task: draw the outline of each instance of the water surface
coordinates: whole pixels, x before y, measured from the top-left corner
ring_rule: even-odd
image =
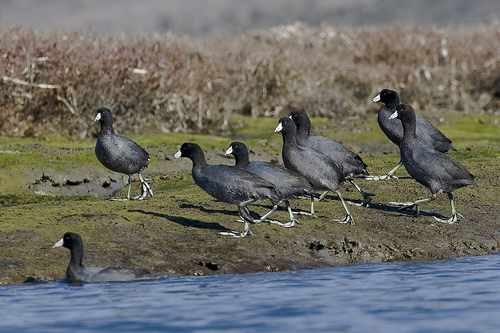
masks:
[[[398,262],[378,264],[357,264],[352,266],[273,273],[200,277],[178,277],[155,281],[120,283],[97,283],[72,286],[62,283],[47,283],[31,285],[0,287],[0,327],[2,332],[84,332],[89,331],[152,332],[156,331],[179,332],[304,332],[308,331],[333,332],[500,332],[500,255],[493,255],[432,262]]]

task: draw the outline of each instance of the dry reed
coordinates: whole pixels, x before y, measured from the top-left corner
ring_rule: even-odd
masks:
[[[411,28],[394,24],[381,28],[337,29],[327,26],[311,28],[299,23],[267,30],[208,39],[196,39],[168,34],[105,35],[85,32],[67,33],[55,30],[50,33],[42,33],[20,27],[0,28],[0,134],[6,136],[39,136],[53,132],[69,137],[83,138],[95,135],[95,125],[92,120],[98,107],[106,106],[113,110],[118,132],[125,133],[154,131],[173,132],[215,132],[225,130],[230,115],[236,113],[254,117],[281,116],[298,107],[313,115],[340,118],[350,114],[364,116],[371,107],[368,102],[381,89],[387,87],[399,91],[403,101],[430,112],[456,110],[466,113],[492,112],[497,109],[500,92],[500,25],[443,28]]]

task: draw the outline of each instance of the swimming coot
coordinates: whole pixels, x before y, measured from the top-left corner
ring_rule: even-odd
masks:
[[[157,278],[150,273],[148,269],[131,269],[108,267],[90,267],[82,265],[84,247],[82,239],[78,234],[71,232],[67,232],[53,247],[58,247],[62,246],[68,248],[71,252],[71,259],[66,271],[66,280],[71,283],[92,282],[111,282],[126,281],[143,280]]]
[[[271,183],[275,186],[277,193],[285,203],[289,212],[290,218],[290,223],[286,226],[293,226],[297,221],[294,217],[293,212],[289,203],[289,199],[297,198],[304,195],[309,195],[313,201],[314,197],[314,190],[308,181],[302,176],[280,165],[274,163],[263,161],[249,161],[248,147],[242,142],[232,142],[226,153],[234,155],[235,161],[235,167],[244,169],[263,178]],[[299,213],[304,214],[304,212]]]
[[[388,119],[393,114],[400,102],[399,96],[395,91],[387,89],[383,89],[377,96],[372,99],[372,102],[381,102],[385,104],[383,108],[379,110],[377,119],[379,125],[382,130],[391,141],[399,147],[403,136],[403,128],[401,121]],[[443,153],[449,150],[457,151],[452,145],[450,140],[439,130],[423,117],[416,115],[416,137],[427,146],[431,147],[436,150]],[[383,176],[376,176],[368,177],[368,179],[378,180],[394,178],[398,178],[393,176],[394,172],[400,168],[403,162],[401,162],[393,169]]]
[[[374,194],[365,193],[353,179],[354,176],[359,175],[369,175],[366,169],[367,165],[363,161],[359,155],[354,153],[341,143],[326,137],[313,135],[310,134],[311,123],[307,113],[300,111],[293,111],[289,117],[295,122],[297,129],[297,141],[299,145],[316,149],[321,152],[332,160],[342,172],[346,180],[347,180],[360,192],[363,197],[363,205],[368,206],[371,200],[370,196]],[[320,198],[320,201],[327,193],[326,191]]]
[[[277,193],[274,185],[258,176],[243,169],[233,167],[226,165],[208,165],[203,152],[199,145],[192,143],[184,143],[179,150],[174,156],[174,158],[185,157],[191,159],[193,164],[192,169],[192,176],[196,184],[210,195],[221,201],[238,205],[238,212],[245,225],[244,231],[240,232],[220,233],[226,235],[230,235],[236,237],[244,237],[251,232],[249,228],[250,223],[259,223],[266,220],[277,209],[281,199]],[[252,218],[247,206],[251,204],[255,204],[265,199],[269,199],[274,207],[259,219]]]
[[[95,121],[100,121],[101,125],[101,129],[95,147],[95,154],[99,161],[107,168],[113,171],[125,174],[129,176],[128,182],[129,184],[127,199],[113,199],[116,200],[130,200],[131,178],[132,174],[138,174],[141,184],[141,194],[133,199],[138,200],[144,199],[148,192],[153,198],[153,192],[149,184],[143,178],[140,173],[148,166],[150,159],[148,154],[143,148],[133,141],[125,137],[113,134],[113,118],[110,110],[106,108],[102,107],[98,109]]]
[[[283,139],[282,157],[285,167],[303,176],[312,185],[315,190],[325,190],[335,192],[341,201],[347,214],[342,220],[335,220],[342,223],[347,223],[354,224],[354,220],[346,204],[339,191],[339,186],[345,179],[340,169],[325,155],[318,151],[318,150],[298,145],[296,135],[296,125],[289,117],[284,117],[280,119],[275,132],[281,132]],[[314,213],[314,208],[312,204],[311,213]]]
[[[401,159],[406,169],[411,176],[420,183],[428,187],[431,192],[431,197],[410,203],[395,203],[406,208],[416,207],[417,215],[419,212],[418,204],[434,200],[439,193],[447,193],[449,199],[451,204],[452,214],[449,220],[445,220],[434,217],[437,221],[448,223],[453,223],[457,221],[457,213],[455,209],[452,192],[464,186],[469,185],[477,186],[472,176],[464,166],[449,156],[439,151],[424,141],[419,140],[416,134],[416,118],[414,110],[411,106],[402,104],[396,107],[395,111],[390,117],[391,120],[397,118],[401,120],[404,129],[404,133],[400,148]]]

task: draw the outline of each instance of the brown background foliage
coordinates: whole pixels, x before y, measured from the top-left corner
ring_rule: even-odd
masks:
[[[336,29],[329,26],[309,27],[299,23],[235,36],[199,39],[169,34],[131,34],[109,35],[86,32],[64,32],[56,30],[46,33],[18,27],[0,29],[0,134],[6,136],[39,136],[54,132],[74,139],[95,136],[95,126],[92,122],[97,107],[106,106],[114,112],[117,131],[123,134],[152,131],[215,132],[226,130],[228,118],[233,114],[262,117],[287,115],[291,109],[300,108],[312,115],[338,118],[353,114],[362,117],[373,108],[368,102],[384,87],[399,91],[402,102],[411,104],[421,112],[443,112],[457,110],[466,113],[496,112],[500,96],[500,26],[493,24],[486,26],[435,28],[413,28],[400,25],[391,25],[379,28]]]

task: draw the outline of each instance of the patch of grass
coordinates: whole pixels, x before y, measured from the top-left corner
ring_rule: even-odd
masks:
[[[57,171],[62,171],[66,169],[65,164],[78,164],[91,163],[95,164],[99,163],[96,159],[94,152],[87,149],[83,151],[71,149],[55,150],[44,152],[37,151],[36,147],[29,148],[32,152],[25,153],[1,154],[1,165],[6,167],[21,166],[25,169],[42,168],[51,168]]]
[[[459,150],[455,152],[449,152],[448,154],[454,158],[461,161],[467,161],[470,163],[475,163],[489,161],[500,158],[500,151],[496,148],[483,147],[479,146],[472,146],[467,148],[463,150]]]
[[[92,196],[62,196],[42,195],[31,194],[27,195],[6,195],[0,196],[0,206],[7,207],[30,204],[57,204],[64,201],[86,201],[99,200],[99,198]]]
[[[14,148],[22,151],[29,150],[29,147],[33,146],[42,145],[47,147],[58,148],[73,149],[71,148],[79,149],[90,148],[95,146],[95,139],[90,140],[77,140],[62,136],[48,133],[44,135],[36,137],[26,137],[22,138],[13,136],[13,137],[0,136],[0,150],[9,150]]]
[[[195,184],[191,176],[190,171],[186,171],[175,177],[161,177],[155,184],[155,191],[162,192],[162,191],[166,192],[171,191],[178,191],[183,190],[190,187],[193,187]]]
[[[486,115],[482,115],[480,116],[458,117],[453,117],[449,119],[447,124],[439,127],[452,140],[455,147],[460,150],[472,146],[486,146],[490,145],[500,147],[500,125],[498,116]]]
[[[194,134],[178,133],[172,133],[168,134],[162,133],[144,133],[127,136],[145,148],[150,147],[167,147],[171,150],[177,151],[184,142],[192,142],[197,143],[204,142],[200,144],[207,148],[223,147],[227,141],[227,138],[221,136],[213,135]]]
[[[46,138],[0,138],[0,150],[14,152],[0,154],[0,193],[5,195],[26,193],[23,171],[49,168],[63,172],[79,165],[92,164],[103,168],[96,158],[93,149],[96,140],[76,140],[50,136]],[[171,159],[183,142],[194,142],[200,144],[210,159],[213,150],[220,157],[232,141],[244,141],[253,152],[265,152],[270,159],[281,161],[282,139],[280,133],[273,133],[278,120],[270,117],[262,118],[242,117],[236,116],[231,118],[228,124],[230,132],[225,136],[179,133],[164,134],[160,133],[146,133],[131,135],[130,138],[139,143],[154,155],[148,169],[164,164],[168,171],[168,164],[173,162],[164,161],[164,157]],[[387,172],[398,157],[398,149],[385,136],[378,126],[375,115],[368,119],[350,118],[337,122],[320,117],[311,117],[313,134],[323,135],[342,142],[356,152],[370,151],[368,146],[387,147],[384,151],[395,152],[394,156],[390,155],[362,155],[371,172]],[[458,159],[482,160],[498,157],[500,141],[500,132],[494,116],[448,116],[445,124],[436,124],[449,137],[453,139],[453,143],[459,151],[448,153]],[[161,187],[176,186],[172,182],[163,184],[163,180],[159,180]],[[231,165],[232,159],[228,158],[226,163]],[[392,160],[388,164],[383,160]],[[190,171],[190,165],[185,171]]]

